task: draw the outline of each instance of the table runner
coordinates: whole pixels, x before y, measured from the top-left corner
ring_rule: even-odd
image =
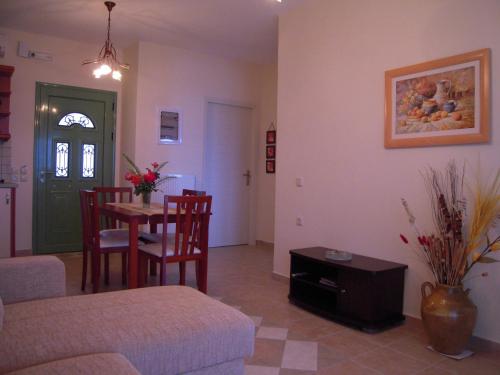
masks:
[[[121,208],[127,209],[138,212],[144,214],[148,216],[157,215],[163,215],[163,205],[158,203],[151,203],[151,208],[144,208],[141,203],[106,203],[109,205],[115,206]],[[169,214],[176,214],[176,209],[174,208],[169,208]]]

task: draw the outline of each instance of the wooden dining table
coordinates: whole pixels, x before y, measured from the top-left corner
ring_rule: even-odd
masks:
[[[144,208],[141,203],[106,203],[99,209],[101,215],[106,216],[124,223],[127,223],[129,228],[129,250],[128,273],[128,288],[138,288],[138,247],[139,225],[149,224],[151,233],[157,233],[157,224],[163,223],[163,213],[164,215],[163,205],[158,203],[151,203],[150,208]],[[175,222],[176,208],[169,208],[168,213],[168,222]]]

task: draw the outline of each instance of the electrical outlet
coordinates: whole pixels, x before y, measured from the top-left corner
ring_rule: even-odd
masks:
[[[299,215],[296,219],[296,225],[299,226],[303,226],[304,224],[303,218],[300,216]]]

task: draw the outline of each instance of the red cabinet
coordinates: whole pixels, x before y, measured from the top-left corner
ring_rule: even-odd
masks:
[[[0,141],[7,141],[10,137],[9,127],[10,107],[11,85],[11,78],[14,71],[14,67],[4,65],[0,65]]]

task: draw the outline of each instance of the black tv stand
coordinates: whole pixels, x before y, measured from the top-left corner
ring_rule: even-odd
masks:
[[[330,249],[320,247],[291,250],[290,286],[289,301],[308,310],[341,323],[349,325],[367,332],[377,332],[403,322],[405,318],[402,313],[404,286],[404,276],[407,265],[377,259],[354,254],[351,261],[335,261],[325,258],[325,252]]]

